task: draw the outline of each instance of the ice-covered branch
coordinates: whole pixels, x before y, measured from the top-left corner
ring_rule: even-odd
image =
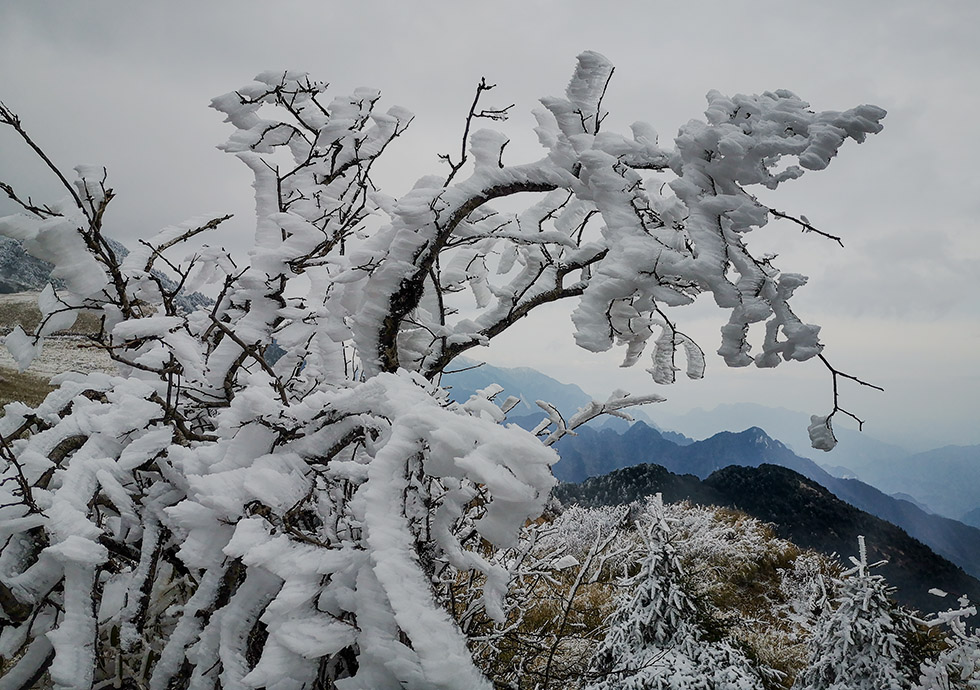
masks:
[[[543,437],[543,443],[549,447],[566,435],[574,435],[575,429],[598,417],[606,414],[622,418],[628,421],[633,421],[632,417],[623,410],[636,406],[665,401],[667,399],[655,393],[641,396],[632,396],[624,391],[616,390],[605,403],[593,401],[581,408],[567,422],[553,405],[543,401],[537,401],[537,405],[548,413],[548,418],[541,421],[534,431],[536,435]],[[553,424],[554,431],[548,431]]]
[[[543,99],[536,132],[545,154],[530,162],[504,163],[505,134],[472,126],[479,119],[498,122],[511,110],[480,107],[489,84],[481,80],[466,117],[459,156],[445,176],[423,176],[398,199],[381,192],[372,181],[373,168],[413,119],[404,108],[379,109],[380,91],[365,88],[325,101],[326,85],[298,72],[269,72],[211,102],[233,128],[222,149],[238,157],[253,174],[257,225],[247,258],[208,245],[182,259],[176,249],[228,219],[208,216],[150,234],[129,255],[106,235],[114,196],[104,168],[79,166],[73,183],[27,135],[15,113],[0,104],[0,124],[12,127],[69,192],[63,200],[41,204],[1,183],[21,213],[0,219],[0,230],[52,265],[66,287],[41,292],[42,325],[32,335],[16,329],[4,341],[21,367],[28,367],[46,337],[85,310],[98,315],[101,331],[92,336],[118,366],[115,374],[63,374],[37,410],[12,402],[0,418],[0,601],[6,627],[0,637],[0,657],[17,660],[6,676],[27,687],[46,669],[61,686],[236,687],[431,687],[488,686],[471,656],[475,634],[488,655],[518,615],[508,587],[549,587],[560,579],[573,586],[540,653],[542,678],[557,684],[556,650],[572,627],[572,601],[607,557],[519,551],[517,536],[544,512],[554,483],[552,444],[589,420],[663,397],[616,394],[565,419],[552,405],[536,436],[504,422],[515,401],[494,402],[500,387],[488,387],[459,405],[436,382],[460,353],[484,345],[549,303],[570,302],[577,344],[593,352],[623,346],[625,366],[635,364],[651,344],[654,381],[671,383],[682,350],[690,377],[703,375],[704,352],[677,327],[671,311],[708,292],[727,315],[719,350],[730,366],[765,366],[819,356],[832,372],[834,411],[813,427],[823,439],[841,406],[836,386],[841,377],[869,385],[826,364],[818,326],[800,320],[789,303],[807,279],[750,253],[746,234],[782,214],[760,204],[747,190],[754,183],[771,188],[829,164],[843,144],[879,130],[884,111],[867,105],[844,112],[816,112],[789,91],[730,97],[710,92],[705,120],[686,123],[670,146],[662,146],[653,127],[639,122],[623,135],[606,130],[604,104],[614,68],[602,55],[582,53],[564,96]],[[216,299],[177,306],[178,295],[210,286]],[[766,322],[759,350],[751,352],[750,325]]]
[[[819,359],[830,372],[832,377],[833,409],[827,416],[811,415],[811,423],[808,430],[812,446],[817,449],[828,451],[832,450],[837,444],[837,440],[833,432],[832,419],[839,412],[851,418],[858,423],[859,430],[863,429],[864,421],[851,412],[841,407],[838,383],[840,378],[845,378],[863,386],[884,392],[883,388],[841,371],[833,367],[824,355],[820,354]]]

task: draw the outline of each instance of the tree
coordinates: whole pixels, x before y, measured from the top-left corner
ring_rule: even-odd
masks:
[[[398,200],[380,192],[370,180],[373,166],[413,119],[402,107],[378,111],[379,92],[365,89],[325,102],[326,85],[296,72],[268,73],[211,103],[235,129],[224,147],[255,174],[256,231],[247,262],[213,245],[179,259],[177,249],[227,218],[200,219],[163,230],[121,258],[103,231],[113,194],[105,169],[81,166],[71,182],[4,105],[0,119],[37,153],[64,187],[67,197],[44,205],[2,183],[22,213],[0,220],[0,230],[52,264],[66,289],[41,294],[42,323],[32,336],[16,329],[5,341],[22,368],[28,366],[47,336],[87,310],[102,319],[95,341],[118,363],[118,375],[63,375],[42,405],[9,404],[0,422],[0,526],[0,602],[5,620],[0,646],[12,687],[28,687],[46,671],[56,687],[87,688],[103,680],[153,687],[293,688],[488,687],[445,605],[447,573],[476,571],[485,582],[482,603],[489,617],[502,621],[510,572],[484,552],[511,544],[527,520],[541,512],[553,484],[551,443],[592,416],[661,398],[618,394],[566,421],[554,411],[538,437],[501,424],[510,403],[494,404],[495,389],[456,406],[439,386],[440,375],[457,356],[494,338],[544,303],[575,300],[576,341],[590,351],[624,345],[631,366],[652,340],[652,375],[660,384],[673,381],[681,351],[690,377],[703,375],[703,353],[667,315],[706,291],[729,315],[719,351],[730,366],[774,366],[782,360],[824,359],[817,326],[802,322],[790,307],[791,296],[806,280],[750,253],[743,238],[775,214],[747,190],[753,184],[769,188],[827,166],[844,141],[879,131],[884,111],[869,105],[842,112],[816,112],[788,90],[730,98],[711,91],[706,119],[682,126],[672,149],[661,148],[650,125],[634,124],[630,137],[603,131],[603,98],[614,69],[602,55],[583,53],[564,97],[543,99],[536,132],[547,153],[535,163],[504,164],[505,135],[472,127],[480,119],[502,120],[507,110],[480,106],[491,85],[481,80],[467,117],[460,154],[444,156],[448,174],[424,177]],[[214,305],[186,311],[176,298],[209,285]],[[531,193],[535,200],[518,213],[496,209],[492,203]],[[767,321],[759,355],[750,356],[749,325]],[[275,343],[286,352],[276,362],[266,355]]]
[[[977,615],[976,606],[971,604],[966,596],[960,598],[958,607],[937,614],[924,622],[931,630],[944,626],[948,629],[941,647],[933,657],[925,659],[920,665],[918,680],[913,686],[913,690],[963,690],[980,687],[980,638],[975,627],[967,627],[966,619]],[[932,590],[940,596],[946,596],[945,592]]]
[[[699,621],[708,618],[684,583],[684,573],[671,537],[671,531],[659,493],[647,506],[640,529],[646,552],[638,572],[624,588],[626,593],[611,621],[605,638],[594,655],[590,673],[596,680],[587,686],[589,690],[760,690],[764,687],[763,675],[743,652],[723,637],[717,640]]]
[[[804,690],[907,690],[911,685],[914,674],[907,652],[907,640],[913,632],[912,616],[903,610],[889,597],[890,591],[883,577],[869,572],[869,568],[882,564],[868,564],[864,537],[859,537],[859,558],[852,558],[855,567],[845,573],[835,606],[825,608],[816,624],[810,644],[810,661],[808,667],[797,678],[794,688]]]

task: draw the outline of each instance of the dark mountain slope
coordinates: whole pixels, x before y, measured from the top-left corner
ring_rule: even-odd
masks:
[[[563,459],[554,466],[555,476],[564,481],[579,481],[638,463],[655,463],[674,473],[694,475],[703,479],[719,469],[730,466],[757,467],[766,463],[789,468],[825,487],[838,498],[861,510],[893,523],[973,575],[980,577],[980,529],[926,512],[909,502],[892,497],[858,480],[833,477],[811,460],[796,455],[787,447],[755,426],[740,433],[724,432],[683,447],[673,444],[660,433],[638,422],[620,436],[606,429],[601,432],[584,431],[580,436],[562,439],[556,446]]]
[[[554,495],[563,503],[576,503],[589,507],[627,504],[657,493],[661,493],[665,502],[675,502],[686,500],[703,505],[725,505],[725,496],[692,474],[676,474],[657,464],[642,464],[621,469],[602,476],[591,477],[580,484],[561,483],[554,490]]]
[[[855,479],[834,479],[826,486],[840,499],[902,528],[911,536],[928,545],[935,551],[975,576],[980,575],[980,529],[962,522],[929,513],[911,502],[890,496],[867,484]]]
[[[935,587],[957,594],[968,594],[974,602],[980,593],[980,582],[895,525],[840,500],[822,486],[783,467],[765,465],[758,468],[728,467],[707,478],[705,483],[726,497],[727,504],[776,525],[777,534],[802,546],[826,553],[849,555],[856,552],[858,535],[866,536],[871,559],[885,559],[889,561],[880,571],[902,594],[902,600],[920,609],[938,608],[942,602],[928,594],[928,589]]]
[[[936,587],[955,594],[967,594],[973,600],[980,598],[980,582],[894,525],[841,501],[825,488],[792,470],[772,465],[757,467],[731,466],[717,471],[701,482],[691,475],[677,475],[662,468],[643,466],[625,468],[605,476],[592,478],[579,485],[561,484],[555,491],[559,500],[590,505],[623,503],[660,492],[666,500],[688,499],[698,503],[736,508],[773,525],[779,536],[826,554],[852,554],[856,552],[858,535],[865,535],[873,559],[882,558],[890,560],[881,573],[898,589],[896,599],[922,610],[934,611],[942,606],[942,601],[928,594],[928,589]]]

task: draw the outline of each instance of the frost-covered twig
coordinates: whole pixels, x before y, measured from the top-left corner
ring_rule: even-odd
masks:
[[[650,394],[639,396],[632,396],[625,391],[617,390],[612,393],[607,401],[603,403],[594,400],[581,408],[567,421],[552,404],[542,401],[536,401],[536,404],[547,412],[548,416],[535,428],[534,433],[543,438],[542,442],[547,446],[551,446],[566,435],[575,435],[575,429],[602,415],[611,415],[633,422],[632,416],[622,411],[631,407],[665,401],[664,397],[657,394]],[[552,424],[556,428],[552,431],[548,431]]]
[[[832,374],[833,410],[826,416],[812,416],[810,425],[808,429],[811,442],[814,448],[827,451],[831,450],[835,447],[837,440],[833,432],[832,423],[833,416],[839,412],[855,420],[858,424],[859,430],[863,429],[864,421],[851,412],[840,406],[838,383],[838,378],[842,377],[853,381],[863,386],[884,392],[884,388],[865,381],[857,377],[835,369],[823,354],[819,354],[818,358]]]
[[[820,230],[814,227],[805,216],[796,217],[769,207],[768,211],[778,218],[790,220],[802,227],[804,232],[812,232],[837,242],[842,248],[844,245],[842,239],[838,236],[833,235]]]

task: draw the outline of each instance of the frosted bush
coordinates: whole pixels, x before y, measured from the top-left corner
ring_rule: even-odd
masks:
[[[367,89],[327,99],[326,85],[298,72],[269,72],[211,102],[234,129],[224,148],[254,173],[257,229],[246,261],[213,246],[179,257],[184,241],[211,231],[228,217],[200,219],[164,230],[123,259],[103,231],[114,194],[102,167],[78,166],[74,182],[57,170],[66,198],[39,206],[5,182],[3,186],[22,213],[0,219],[0,231],[50,263],[66,289],[44,291],[39,330],[8,335],[5,343],[21,369],[40,353],[44,335],[82,309],[102,315],[96,341],[116,363],[112,374],[65,375],[37,410],[14,402],[0,419],[0,602],[4,623],[0,644],[7,687],[29,687],[44,674],[61,689],[130,682],[153,688],[489,688],[441,584],[465,573],[484,584],[476,604],[492,619],[504,620],[508,585],[521,575],[498,557],[544,507],[553,484],[551,443],[594,416],[662,398],[618,393],[565,421],[555,410],[533,435],[504,422],[509,403],[490,388],[465,405],[450,403],[438,380],[456,356],[485,344],[544,303],[571,301],[578,345],[594,352],[621,345],[631,365],[650,347],[653,380],[670,383],[684,357],[688,376],[703,375],[704,354],[667,313],[707,292],[727,315],[719,351],[732,367],[823,357],[817,326],[803,322],[789,306],[805,279],[751,254],[744,237],[772,214],[748,189],[753,184],[770,188],[827,166],[843,143],[879,131],[883,110],[865,105],[843,112],[816,112],[788,90],[730,98],[711,91],[706,120],[685,123],[671,146],[662,148],[652,127],[638,122],[625,134],[602,131],[602,100],[613,70],[604,56],[583,52],[564,97],[545,98],[536,114],[543,157],[523,164],[504,162],[505,135],[469,125],[507,112],[474,106],[467,119],[465,144],[446,175],[426,175],[399,199],[376,190],[371,168],[413,119],[404,108],[379,109],[379,91]],[[498,211],[496,201],[529,192],[535,200],[521,212]],[[215,304],[185,306],[182,290],[211,289]],[[15,114],[0,105],[0,121],[36,147]],[[765,321],[765,335],[753,356],[748,326]],[[657,170],[674,176],[667,188],[645,182]],[[267,355],[274,344],[286,353],[273,363]],[[492,87],[481,81],[477,101]]]

